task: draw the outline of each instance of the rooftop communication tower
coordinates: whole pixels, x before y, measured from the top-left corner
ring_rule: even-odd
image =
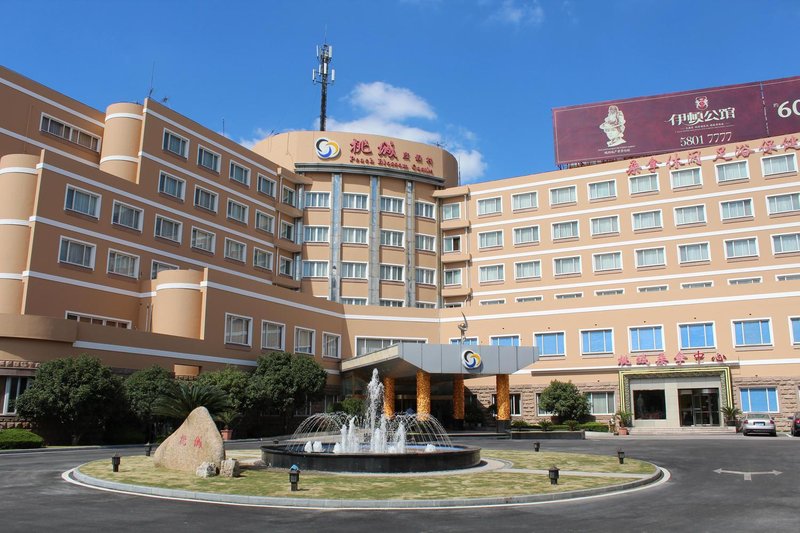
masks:
[[[317,56],[319,63],[319,68],[312,71],[312,79],[313,83],[321,85],[320,131],[326,131],[327,86],[334,83],[335,79],[335,70],[329,67],[332,57],[332,47],[326,43],[317,47]]]

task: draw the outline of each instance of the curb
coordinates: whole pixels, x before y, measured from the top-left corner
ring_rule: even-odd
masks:
[[[657,472],[649,477],[606,487],[602,487],[557,493],[488,498],[462,498],[435,500],[351,500],[288,498],[279,498],[198,492],[133,485],[94,478],[82,473],[77,467],[61,475],[67,482],[78,482],[87,487],[153,497],[232,505],[311,509],[371,510],[386,509],[448,509],[470,507],[482,507],[509,506],[546,503],[553,503],[595,496],[609,495],[639,489],[669,477],[669,472],[657,466]]]

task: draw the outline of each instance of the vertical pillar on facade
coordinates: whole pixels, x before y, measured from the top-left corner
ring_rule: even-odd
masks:
[[[406,246],[406,264],[405,273],[406,283],[405,306],[413,308],[416,307],[416,250],[415,217],[414,182],[410,180],[406,180],[406,228],[405,232]]]
[[[463,375],[455,375],[453,381],[453,418],[456,429],[462,429],[464,425],[465,412],[464,397],[464,379]]]
[[[416,377],[416,391],[417,417],[422,420],[424,420],[428,418],[431,412],[430,383],[430,374],[422,370],[417,370]]]
[[[509,376],[505,374],[498,374],[496,377],[496,409],[497,431],[504,431],[510,428],[510,405],[509,382]]]
[[[370,203],[370,215],[368,236],[369,240],[369,264],[368,271],[374,275],[368,276],[368,305],[378,305],[380,298],[380,285],[379,276],[374,274],[379,272],[380,266],[380,228],[379,224],[380,202],[380,178],[376,176],[370,176],[370,195],[369,199]]]
[[[332,187],[330,203],[331,214],[330,241],[330,264],[329,299],[334,302],[340,302],[341,256],[341,246],[342,192],[342,176],[338,173],[333,173],[331,177]]]
[[[392,418],[395,414],[394,410],[395,402],[395,378],[386,376],[383,379],[384,390],[383,407],[384,415],[388,418]]]

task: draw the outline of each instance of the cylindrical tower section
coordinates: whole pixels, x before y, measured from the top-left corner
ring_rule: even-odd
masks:
[[[105,128],[101,151],[100,170],[133,182],[137,179],[143,119],[143,106],[129,103],[119,103],[108,106],[106,111]]]
[[[0,157],[0,251],[0,313],[13,314],[21,314],[23,295],[23,271],[27,270],[31,233],[29,219],[34,213],[34,208],[38,175],[36,167],[40,160],[39,156],[34,155],[12,154]]]
[[[200,284],[203,279],[203,272],[190,270],[172,270],[160,272],[154,282],[156,295],[153,299],[152,332],[191,338],[200,338],[203,298]]]

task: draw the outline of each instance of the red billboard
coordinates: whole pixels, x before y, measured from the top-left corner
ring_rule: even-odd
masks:
[[[556,164],[569,164],[618,159],[717,145],[782,134],[800,132],[800,77],[783,79],[652,96],[558,108],[553,109]]]

